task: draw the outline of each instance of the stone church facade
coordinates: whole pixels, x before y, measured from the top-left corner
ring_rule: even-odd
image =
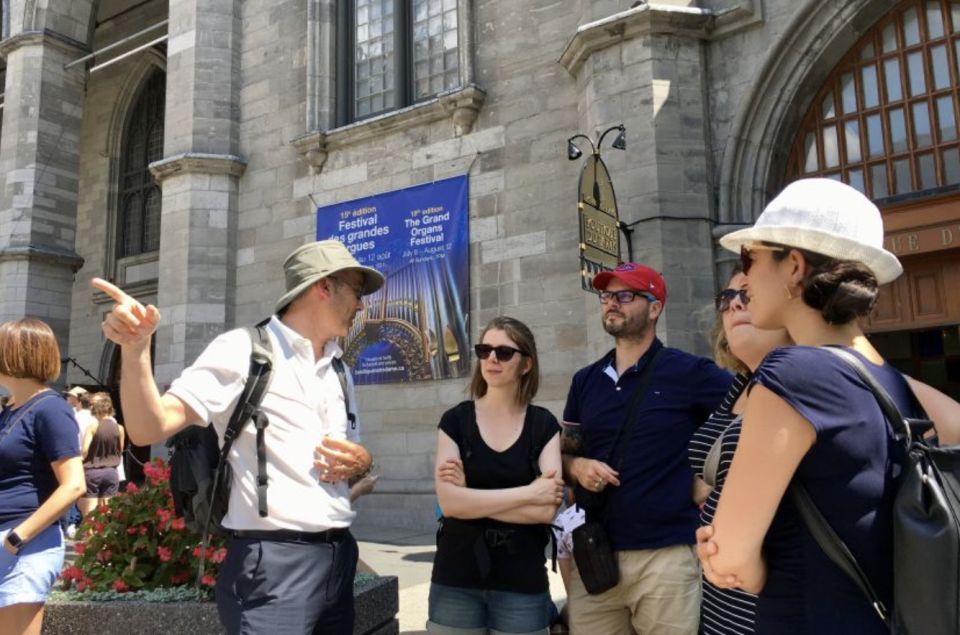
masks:
[[[733,260],[715,242],[723,233],[752,222],[779,187],[804,174],[843,179],[869,193],[885,212],[891,248],[904,256],[907,274],[886,292],[870,325],[892,360],[949,391],[960,387],[960,301],[945,292],[960,273],[960,146],[957,139],[960,2],[953,0],[659,0],[113,0],[4,0],[0,52],[5,72],[0,157],[0,320],[36,315],[55,327],[66,355],[110,386],[117,380],[117,355],[98,330],[109,300],[88,286],[96,275],[113,281],[164,314],[153,352],[157,380],[167,385],[220,331],[267,317],[283,288],[281,265],[285,254],[316,235],[316,207],[464,174],[469,176],[470,334],[496,315],[508,314],[529,323],[538,339],[544,375],[538,401],[560,415],[572,373],[608,349],[596,296],[581,290],[576,201],[580,162],[567,160],[567,138],[625,125],[627,149],[601,148],[616,187],[621,221],[630,226],[621,243],[623,254],[664,271],[670,295],[657,332],[667,344],[706,354],[712,295]],[[430,526],[433,516],[432,457],[439,414],[466,396],[464,379],[361,387],[358,395],[364,433],[383,474],[377,493],[360,503],[366,519],[416,528]],[[73,364],[65,365],[63,382],[87,384],[90,380]]]

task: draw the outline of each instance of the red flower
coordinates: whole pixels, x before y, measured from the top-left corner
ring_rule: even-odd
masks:
[[[160,546],[158,546],[156,550],[156,554],[161,562],[167,562],[171,560],[172,554],[171,549]]]
[[[75,553],[79,556],[83,554],[86,548],[85,544],[81,542],[78,542],[74,544],[74,549]]]
[[[215,550],[210,557],[210,560],[215,563],[221,563],[225,557],[227,552],[226,548],[220,548]]]
[[[114,581],[112,586],[115,591],[122,593],[127,592],[129,589],[125,583],[120,578]]]
[[[211,587],[215,585],[215,578],[209,575],[204,575],[201,580],[201,584]]]
[[[198,546],[192,550],[192,555],[195,557],[199,558],[201,554],[201,548],[202,547]]]
[[[133,535],[138,533],[138,529],[136,526],[132,526],[127,528],[126,531],[128,534]]]
[[[75,566],[70,566],[64,569],[61,574],[61,578],[68,581],[75,580],[81,580],[83,577],[83,572],[79,567]]]
[[[156,510],[156,514],[159,520],[162,525],[166,525],[170,521],[173,514],[169,510],[162,508]]]
[[[171,529],[177,531],[181,531],[185,529],[185,522],[183,518],[174,518],[170,525]]]
[[[134,494],[138,493],[140,491],[139,489],[134,482],[130,481],[132,482],[128,482],[126,490],[127,493]]]

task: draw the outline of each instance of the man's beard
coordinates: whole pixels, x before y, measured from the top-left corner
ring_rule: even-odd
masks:
[[[634,316],[629,316],[623,313],[619,313],[619,321],[612,323],[608,321],[606,313],[602,319],[603,328],[606,332],[618,339],[642,339],[647,332],[650,326],[650,320],[646,311]]]

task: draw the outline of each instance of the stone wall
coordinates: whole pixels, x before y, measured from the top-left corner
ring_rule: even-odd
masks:
[[[841,23],[815,61],[816,38],[792,53],[790,36],[817,28],[818,0],[715,0],[644,3],[604,0],[472,0],[467,41],[474,42],[465,72],[467,88],[401,113],[334,129],[333,6],[330,0],[171,1],[169,61],[139,55],[87,78],[79,136],[79,176],[75,249],[85,263],[72,287],[69,352],[90,369],[110,367],[98,326],[103,309],[86,286],[93,275],[113,275],[117,157],[126,108],[152,64],[168,64],[166,161],[157,168],[164,187],[164,234],[157,286],[140,288],[143,301],[160,301],[167,324],[157,338],[160,383],[168,382],[217,331],[264,318],[283,289],[281,262],[292,249],[315,236],[315,207],[466,173],[470,175],[470,331],[474,336],[491,317],[507,313],[528,323],[537,335],[544,375],[538,400],[560,417],[571,375],[612,345],[600,326],[598,300],[580,289],[576,192],[580,163],[566,160],[566,139],[579,131],[591,135],[622,122],[627,126],[627,151],[604,148],[624,221],[634,223],[633,256],[665,271],[669,298],[657,332],[669,344],[704,354],[715,282],[716,225],[750,220],[773,178],[760,155],[789,132],[789,117],[780,117],[775,135],[748,115],[761,99],[769,112],[798,111],[803,99],[780,105],[762,86],[790,73],[791,63],[824,75],[869,14],[892,4],[892,0],[824,3]],[[464,379],[358,389],[363,434],[383,473],[377,492],[358,504],[368,521],[417,528],[433,526],[432,464],[437,422],[443,411],[466,397]],[[167,17],[167,2],[149,3],[96,30],[94,45],[110,42]],[[189,162],[189,154],[217,154],[220,164]],[[802,96],[802,78],[781,81]]]

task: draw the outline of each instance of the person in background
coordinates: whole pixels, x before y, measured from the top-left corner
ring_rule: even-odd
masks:
[[[80,386],[75,386],[63,393],[66,400],[73,410],[78,424],[79,432],[79,438],[81,443],[87,428],[95,424],[97,420],[90,410],[90,396],[88,391]]]
[[[531,404],[539,385],[539,364],[534,336],[526,325],[510,317],[498,317],[487,324],[475,349],[478,359],[471,384],[472,400],[463,402],[443,414],[439,425],[436,460],[436,492],[443,515],[431,580],[427,632],[451,635],[490,633],[548,633],[550,624],[548,583],[544,551],[549,535],[547,525],[553,520],[562,496],[559,424],[548,410]]]
[[[90,411],[96,419],[95,424],[87,428],[81,445],[86,486],[86,493],[78,503],[81,513],[85,517],[99,505],[105,504],[107,500],[117,494],[120,480],[118,468],[121,463],[125,439],[125,430],[114,418],[115,411],[110,395],[104,391],[93,395],[90,399]]]
[[[63,536],[58,520],[85,490],[76,421],[69,406],[45,385],[60,376],[60,352],[55,335],[46,323],[33,319],[21,319],[0,324],[0,385],[11,394],[10,402],[0,412],[0,577],[0,632],[34,635],[40,634],[45,600],[63,566],[64,556]]]
[[[82,447],[84,435],[87,429],[96,423],[96,419],[90,411],[89,392],[81,386],[76,386],[61,393],[72,409],[77,422],[79,431],[78,440]],[[78,504],[73,504],[61,520],[61,524],[67,537],[71,539],[75,538],[78,526],[83,518]]]

